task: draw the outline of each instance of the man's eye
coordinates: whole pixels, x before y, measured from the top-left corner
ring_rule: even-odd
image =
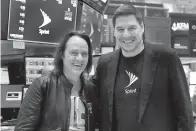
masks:
[[[88,55],[88,53],[84,52],[86,53],[82,53],[82,57],[87,57]]]
[[[79,54],[76,52],[71,52],[69,53],[73,56],[77,56]]]
[[[136,29],[137,28],[132,27],[134,28],[130,28],[127,30],[132,31]]]
[[[117,31],[122,32],[125,30],[123,29],[117,29]]]

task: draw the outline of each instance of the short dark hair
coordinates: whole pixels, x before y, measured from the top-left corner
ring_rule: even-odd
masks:
[[[84,71],[88,73],[90,73],[92,66],[92,49],[91,42],[89,36],[84,33],[83,33],[79,31],[72,31],[65,35],[56,49],[56,51],[54,61],[54,68],[55,66],[53,73],[55,73],[55,75],[59,76],[63,74],[63,62],[62,57],[66,48],[67,42],[70,38],[74,36],[78,36],[82,38],[87,42],[88,48],[88,62],[86,67]]]
[[[141,13],[137,8],[130,4],[128,5],[123,5],[121,6],[114,12],[112,22],[113,20],[113,25],[115,28],[116,22],[117,17],[122,16],[130,15],[134,15],[136,18],[136,19],[140,25],[141,25],[143,21],[143,17]]]

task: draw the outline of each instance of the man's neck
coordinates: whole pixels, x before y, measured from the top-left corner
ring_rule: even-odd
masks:
[[[137,48],[134,50],[130,52],[125,52],[127,51],[122,50],[122,53],[124,57],[133,57],[141,53],[144,49],[144,44],[142,40],[139,46],[139,48]]]
[[[66,72],[64,72],[64,74],[66,77],[73,85],[79,81],[80,81],[80,76],[77,76],[73,74]]]

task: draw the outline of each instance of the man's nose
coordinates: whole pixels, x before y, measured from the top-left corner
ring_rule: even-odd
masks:
[[[127,30],[125,30],[123,34],[123,37],[127,37],[131,36],[131,33]]]
[[[81,54],[82,53],[79,53],[76,58],[78,60],[82,60],[83,58]]]

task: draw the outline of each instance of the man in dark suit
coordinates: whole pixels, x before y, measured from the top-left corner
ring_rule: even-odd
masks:
[[[149,44],[143,40],[144,29],[144,25],[141,13],[133,5],[125,5],[118,8],[115,12],[113,17],[114,35],[116,39],[116,43],[120,48],[117,50],[108,54],[102,55],[99,60],[95,75],[93,76],[92,80],[97,87],[100,107],[99,112],[99,125],[100,131],[193,131],[194,129],[193,118],[189,90],[184,71],[182,65],[178,56],[173,49],[162,46]]]

